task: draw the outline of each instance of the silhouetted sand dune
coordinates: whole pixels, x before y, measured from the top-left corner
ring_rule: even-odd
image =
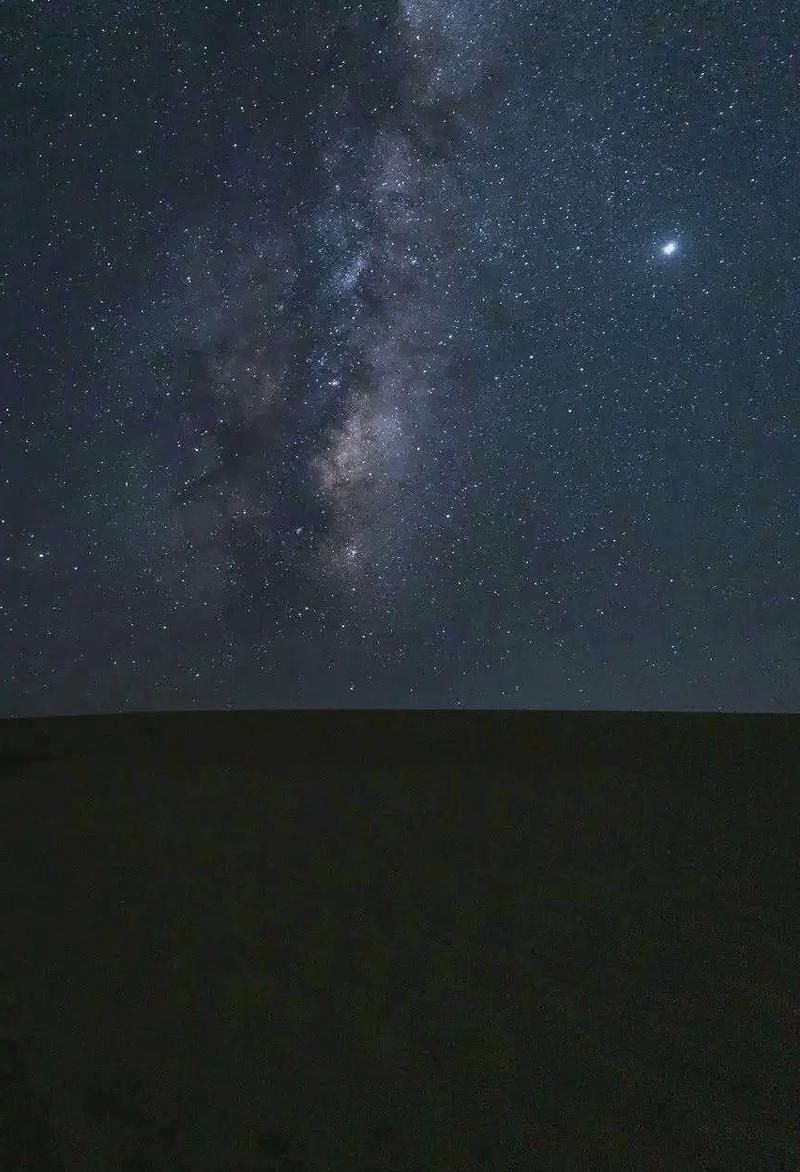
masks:
[[[1,831],[6,899],[0,990],[5,1166],[85,1170],[392,1169],[796,1169],[800,1164],[797,1122],[800,937],[798,918],[798,719],[772,716],[596,713],[277,712],[160,714],[0,722]]]

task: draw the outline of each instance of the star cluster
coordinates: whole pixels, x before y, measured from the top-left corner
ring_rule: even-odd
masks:
[[[794,192],[798,129],[796,18],[787,4],[744,14],[672,4],[503,5],[487,1],[207,6],[137,3],[29,7],[15,17],[8,87],[12,229],[3,274],[7,302],[0,512],[3,702],[6,713],[205,706],[383,705],[782,709],[800,700],[797,643],[797,308],[800,224]]]

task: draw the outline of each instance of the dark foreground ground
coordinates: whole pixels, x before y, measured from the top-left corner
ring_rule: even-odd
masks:
[[[110,717],[0,722],[0,840],[4,901],[0,996],[0,1169],[117,1172],[297,1169],[439,1170],[490,1169],[793,1170],[800,1167],[798,1122],[800,721],[772,716],[331,712]]]

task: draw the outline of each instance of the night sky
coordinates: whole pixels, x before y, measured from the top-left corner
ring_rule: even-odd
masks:
[[[3,6],[3,284],[0,464],[0,710],[3,715],[141,709],[301,706],[418,706],[784,710],[800,706],[798,630],[798,375],[800,355],[800,17],[791,3],[430,0],[224,4],[31,0]]]

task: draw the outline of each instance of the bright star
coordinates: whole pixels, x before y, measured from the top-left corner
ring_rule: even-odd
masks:
[[[674,241],[668,241],[662,248],[662,253],[668,256],[673,254],[677,249],[677,243]]]

